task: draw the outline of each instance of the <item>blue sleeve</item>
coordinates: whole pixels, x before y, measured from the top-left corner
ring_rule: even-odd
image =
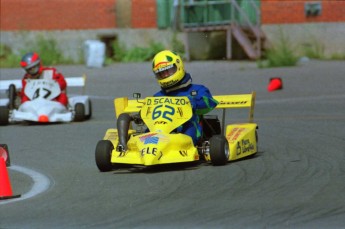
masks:
[[[163,91],[159,91],[157,92],[153,95],[154,97],[161,96],[166,96],[161,92]]]
[[[207,113],[214,109],[217,105],[218,103],[212,96],[212,95],[207,87],[200,85],[196,85],[195,87],[196,95],[191,95],[190,98],[192,105],[198,115],[202,115]]]

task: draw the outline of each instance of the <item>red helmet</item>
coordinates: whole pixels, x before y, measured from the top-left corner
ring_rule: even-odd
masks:
[[[41,62],[40,58],[38,54],[34,52],[32,52],[25,54],[22,58],[20,64],[22,68],[24,68],[27,73],[33,76],[34,76],[40,73],[41,71]]]

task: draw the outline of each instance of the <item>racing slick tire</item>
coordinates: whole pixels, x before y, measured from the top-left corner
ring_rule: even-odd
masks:
[[[85,119],[85,108],[84,104],[80,103],[76,103],[75,106],[75,112],[74,121],[79,122],[84,121]]]
[[[229,148],[228,143],[226,139],[223,135],[215,135],[211,137],[209,141],[210,147],[210,153],[211,163],[215,166],[225,165],[228,161],[229,152]]]
[[[85,119],[87,119],[87,120],[91,118],[92,116],[92,103],[90,99],[88,100],[89,108],[89,114],[87,115],[85,115]]]
[[[9,87],[8,95],[9,99],[9,108],[10,110],[14,109],[16,104],[15,105],[16,97],[16,88],[14,84],[11,84]]]
[[[258,147],[258,143],[259,139],[258,138],[258,133],[256,129],[255,132],[255,136],[257,148],[257,150],[255,154],[258,153],[259,149]]]
[[[5,126],[3,125],[8,125],[9,123],[9,109],[7,107],[1,106],[0,109],[0,125]]]
[[[111,155],[112,151],[114,148],[113,144],[108,140],[100,140],[97,144],[95,152],[95,156],[96,164],[98,168],[101,172],[105,172],[110,171],[112,170]]]

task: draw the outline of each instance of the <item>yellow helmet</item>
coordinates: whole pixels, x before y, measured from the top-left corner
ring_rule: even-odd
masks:
[[[162,88],[168,88],[175,85],[180,82],[183,78],[185,74],[184,66],[181,57],[177,54],[173,52],[168,50],[164,50],[156,54],[153,59],[152,66],[153,73],[155,74],[157,80],[161,87]]]

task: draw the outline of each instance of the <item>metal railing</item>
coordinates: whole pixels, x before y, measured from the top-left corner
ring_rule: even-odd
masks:
[[[261,28],[260,30],[261,22],[261,15],[260,10],[256,5],[253,0],[247,0],[251,5],[254,8],[256,17],[256,22],[257,23],[253,24],[248,16],[248,14],[244,12],[244,10],[240,7],[236,1],[237,0],[231,0],[233,8],[236,9],[240,16],[244,19],[246,24],[239,23],[239,25],[243,27],[243,26],[247,26],[248,29],[255,35],[256,41],[256,48],[257,56],[260,57],[261,57]],[[238,23],[236,20],[233,20],[232,23]]]
[[[246,11],[240,6],[236,0],[176,0],[180,13],[180,28],[201,27],[209,27],[223,25],[237,25],[242,28],[249,30],[254,34],[256,41],[256,51],[258,56],[261,57],[261,41],[262,33],[260,28],[261,24],[261,13],[259,7],[255,2],[259,3],[259,0],[246,0],[247,11],[253,12],[254,19],[250,17]]]

